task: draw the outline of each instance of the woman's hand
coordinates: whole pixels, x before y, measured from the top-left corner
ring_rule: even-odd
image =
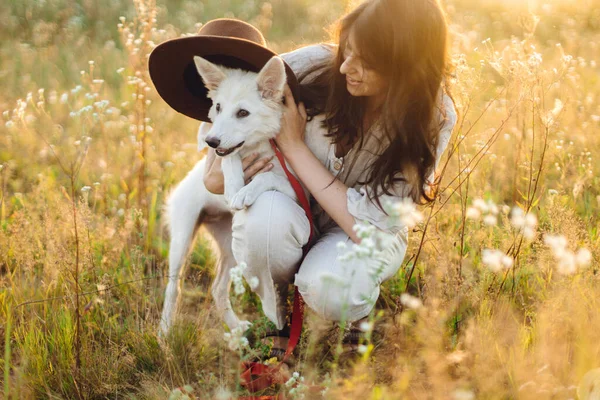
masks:
[[[207,161],[203,181],[206,188],[213,194],[224,194],[224,179],[221,167],[221,157],[216,157],[214,150],[210,149],[207,155]],[[244,178],[246,185],[252,180],[254,176],[260,173],[269,171],[273,168],[273,164],[269,161],[273,160],[273,156],[258,159],[258,153],[252,153],[242,159],[242,164],[244,171]]]
[[[284,90],[285,101],[284,110],[281,123],[281,130],[275,139],[278,147],[284,154],[300,146],[304,145],[304,135],[306,126],[307,114],[303,103],[300,103],[297,107],[291,91],[287,83]]]

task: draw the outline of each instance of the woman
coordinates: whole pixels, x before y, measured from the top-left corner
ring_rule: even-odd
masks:
[[[249,208],[235,214],[233,226],[233,250],[237,258],[247,261],[246,277],[259,276],[260,285],[255,290],[262,300],[264,313],[281,329],[285,326],[286,313],[284,300],[289,283],[295,283],[310,309],[327,319],[337,321],[357,321],[369,315],[379,294],[381,282],[393,276],[401,265],[406,251],[408,229],[398,221],[391,221],[384,209],[385,204],[409,197],[416,202],[430,201],[427,188],[432,182],[434,170],[447,144],[456,119],[453,105],[443,86],[448,69],[447,26],[444,14],[438,0],[367,0],[340,20],[338,47],[310,46],[282,56],[300,78],[307,107],[300,103],[297,107],[288,88],[281,131],[277,138],[278,147],[316,202],[313,210],[319,237],[301,264],[302,248],[307,243],[310,227],[301,207],[289,198],[277,192],[266,192]],[[390,238],[390,243],[377,260],[355,259],[344,262],[339,260],[338,243],[360,242],[353,226],[367,221]],[[204,183],[211,192],[222,193],[223,181],[219,159],[210,154]],[[318,157],[303,143],[305,135],[326,135],[331,141],[325,157]],[[245,159],[247,177],[269,169],[269,160],[255,160]],[[372,273],[374,262],[384,266],[375,277]],[[316,117],[306,130],[307,115]],[[285,338],[275,344],[285,349]]]

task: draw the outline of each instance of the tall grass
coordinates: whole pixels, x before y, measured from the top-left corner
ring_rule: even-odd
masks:
[[[147,53],[162,40],[197,31],[199,24],[215,17],[234,16],[250,21],[261,29],[274,49],[284,52],[305,43],[327,40],[325,28],[343,12],[347,1],[319,2],[305,0],[241,1],[133,1],[8,1],[0,10],[0,111],[4,112],[0,132],[0,345],[4,350],[0,366],[5,398],[162,398],[187,393],[194,398],[227,398],[242,393],[238,387],[238,355],[226,349],[221,322],[214,314],[209,289],[215,260],[203,235],[189,258],[179,322],[163,343],[156,336],[167,272],[167,239],[161,210],[167,193],[202,156],[196,152],[196,123],[170,110],[155,93],[145,68]],[[600,367],[600,344],[594,337],[600,327],[598,277],[600,184],[596,159],[600,145],[600,84],[598,77],[600,18],[593,2],[508,3],[492,1],[449,0],[445,3],[451,23],[455,73],[452,84],[461,117],[439,169],[441,183],[438,200],[423,211],[426,220],[412,231],[406,261],[397,276],[383,285],[376,319],[385,336],[353,363],[344,364],[336,350],[340,335],[330,324],[309,313],[297,368],[306,383],[328,389],[325,398],[523,398],[590,398],[595,369]],[[547,234],[562,235],[569,241],[565,252],[586,248],[593,254],[590,266],[568,269],[543,239]],[[535,215],[538,222],[533,237],[514,225],[514,206]],[[247,293],[233,302],[237,310],[255,320],[261,316],[255,296]],[[510,267],[493,272],[486,257],[485,249],[502,251],[510,260]],[[422,307],[411,308],[399,300],[405,291],[422,299]]]

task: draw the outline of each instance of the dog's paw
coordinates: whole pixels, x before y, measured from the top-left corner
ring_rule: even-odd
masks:
[[[257,197],[256,192],[248,185],[241,189],[230,199],[229,204],[230,208],[237,210],[241,210],[252,205],[255,201]]]

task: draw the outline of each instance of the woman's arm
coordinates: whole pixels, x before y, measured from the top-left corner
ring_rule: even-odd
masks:
[[[349,213],[347,205],[347,186],[339,180],[334,178],[333,174],[322,164],[306,145],[303,138],[306,125],[306,111],[302,103],[296,108],[290,89],[286,85],[285,95],[286,101],[281,130],[275,141],[298,177],[324,210],[344,231],[355,243],[361,242],[353,228],[356,222],[354,216]]]

